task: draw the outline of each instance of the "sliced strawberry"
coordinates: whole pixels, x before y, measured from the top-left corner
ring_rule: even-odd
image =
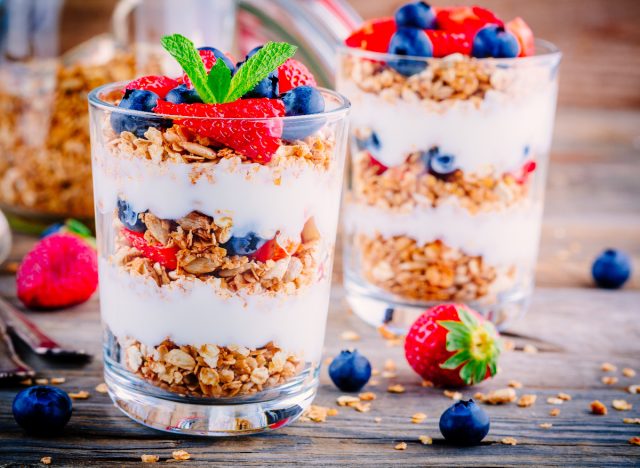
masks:
[[[301,86],[318,86],[314,77],[304,64],[294,59],[288,59],[285,63],[278,68],[278,78],[279,92],[284,93],[294,88]]]
[[[454,53],[459,53],[467,55],[471,55],[472,47],[472,42],[467,34],[462,32],[453,32],[442,30],[425,30],[433,46],[433,57],[444,57]]]
[[[536,162],[532,160],[527,160],[523,165],[519,172],[515,176],[516,181],[521,184],[523,184],[527,182],[531,174],[536,170],[537,166]]]
[[[159,244],[149,244],[144,237],[144,233],[137,232],[126,229],[122,229],[123,234],[130,244],[133,247],[140,251],[147,258],[154,262],[158,262],[168,270],[175,270],[177,267],[177,260],[176,255],[179,250],[175,247],[165,247]]]
[[[392,35],[396,32],[396,25],[393,18],[380,18],[370,20],[364,23],[361,28],[353,32],[344,42],[348,47],[359,48],[370,51],[379,52],[387,52]]]
[[[230,147],[254,161],[260,163],[268,163],[279,147],[283,128],[282,120],[274,117],[283,117],[285,113],[284,103],[278,99],[245,99],[222,104],[174,104],[159,100],[154,112],[169,115],[201,117],[192,119],[188,118],[176,119],[180,124],[201,135],[209,137],[220,143]]]
[[[162,100],[170,90],[178,86],[179,82],[171,78],[164,76],[151,75],[149,76],[143,76],[128,83],[125,89],[147,90],[156,93]]]
[[[209,72],[216,62],[216,58],[213,51],[206,49],[202,50],[198,50],[200,56],[203,62],[206,71]],[[184,84],[189,88],[193,87],[191,82],[188,76],[184,72],[180,80]]]
[[[436,21],[439,29],[451,32],[461,32],[466,34],[471,38],[479,29],[488,24],[495,24],[503,26],[503,21],[497,17],[494,13],[487,9],[475,6],[458,6],[460,7],[441,8],[437,8]]]
[[[268,260],[272,260],[276,261],[292,255],[298,248],[300,244],[298,241],[291,239],[282,240],[277,237],[268,241],[253,254],[254,259],[261,262],[265,262]],[[280,245],[282,241],[284,245]]]
[[[506,24],[506,29],[512,33],[517,39],[520,45],[520,56],[531,56],[535,54],[535,48],[534,35],[531,29],[523,19],[519,17],[517,17]]]
[[[370,154],[369,153],[370,161],[370,165],[376,168],[377,170],[377,175],[381,175],[383,173],[387,170],[388,170],[388,166],[385,165],[376,159]]]

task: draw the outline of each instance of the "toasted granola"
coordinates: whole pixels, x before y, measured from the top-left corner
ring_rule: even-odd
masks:
[[[282,384],[301,372],[304,364],[299,357],[282,350],[272,342],[260,348],[251,349],[241,346],[229,346],[219,347],[214,344],[192,345],[178,345],[168,339],[152,349],[135,340],[127,346],[125,352],[125,363],[128,369],[152,384],[171,392],[183,395],[206,397],[229,397],[252,394]]]
[[[478,399],[482,402],[486,404],[497,405],[503,404],[510,403],[515,401],[517,396],[515,390],[510,387],[492,391],[485,395],[480,394]]]
[[[334,416],[338,414],[338,410],[334,408],[330,408],[317,405],[310,405],[304,412],[300,418],[301,422],[309,421],[318,422],[316,423],[326,422],[326,418],[329,416]]]
[[[607,407],[601,402],[597,400],[596,400],[590,403],[590,409],[592,414],[599,415],[606,415],[607,413]]]
[[[518,400],[517,405],[520,407],[524,407],[524,408],[533,406],[535,404],[537,397],[535,394],[523,394]]]

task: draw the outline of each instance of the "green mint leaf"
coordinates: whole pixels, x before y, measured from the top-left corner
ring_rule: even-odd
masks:
[[[207,83],[217,102],[221,103],[225,102],[225,98],[229,89],[231,81],[231,72],[223,60],[217,59],[208,76]]]
[[[200,56],[192,41],[185,37],[179,34],[175,34],[162,37],[161,41],[162,47],[173,56],[180,65],[191,81],[203,102],[208,103],[217,103],[216,98],[207,85],[207,73]]]
[[[298,47],[285,43],[268,42],[254,55],[247,60],[238,70],[236,74],[232,78],[228,92],[224,102],[229,102],[237,100],[253,88],[273,71],[294,55]]]

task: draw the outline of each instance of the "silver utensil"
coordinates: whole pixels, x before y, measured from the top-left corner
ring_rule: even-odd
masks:
[[[22,361],[16,353],[10,337],[7,332],[7,328],[1,319],[0,322],[0,380],[30,377],[35,375],[34,370]]]

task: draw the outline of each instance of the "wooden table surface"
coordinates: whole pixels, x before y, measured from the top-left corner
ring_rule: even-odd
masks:
[[[398,365],[397,378],[378,378],[380,385],[367,388],[378,395],[369,414],[343,407],[325,423],[299,422],[274,433],[230,439],[178,438],[142,427],[121,414],[106,396],[93,390],[102,381],[101,340],[97,297],[78,308],[52,313],[28,313],[31,317],[54,337],[94,351],[96,359],[85,367],[59,366],[26,356],[42,377],[66,377],[62,388],[68,391],[88,390],[91,398],[74,402],[74,416],[61,437],[45,439],[26,436],[13,420],[9,406],[19,387],[0,388],[0,466],[37,464],[42,456],[51,456],[56,466],[127,466],[140,464],[140,454],[156,454],[166,460],[174,449],[186,449],[192,456],[189,466],[220,465],[303,465],[353,466],[484,465],[640,466],[640,447],[628,444],[629,437],[640,436],[640,425],[622,424],[623,417],[640,417],[640,395],[625,394],[625,386],[640,383],[640,263],[640,111],[594,111],[564,109],[559,112],[550,174],[537,287],[529,314],[509,329],[508,337],[516,343],[516,350],[505,353],[500,363],[501,372],[495,379],[463,392],[464,396],[505,387],[510,378],[524,383],[517,393],[536,393],[538,400],[532,408],[519,408],[514,404],[486,407],[492,419],[491,431],[481,447],[457,448],[445,445],[438,431],[438,415],[453,402],[436,389],[424,388],[403,360],[401,347],[388,346],[374,331],[348,312],[337,267],[326,342],[326,356],[333,356],[343,348],[357,346],[379,370],[389,358]],[[596,252],[609,245],[622,248],[633,254],[637,273],[624,290],[611,292],[591,288],[588,268]],[[601,381],[600,363],[607,361],[639,371],[634,379],[622,377],[616,385],[606,386]],[[316,403],[334,408],[340,392],[331,384],[324,369]],[[560,392],[571,394],[572,400],[562,404],[559,417],[550,418],[547,398]],[[608,416],[589,415],[589,403],[597,398],[609,407]],[[15,298],[13,276],[0,277],[0,293]],[[33,240],[18,236],[12,256],[18,260]],[[621,412],[610,408],[613,399],[625,399],[634,405],[633,411]],[[349,329],[362,336],[358,342],[344,342],[339,335]],[[403,394],[386,393],[388,383],[401,383],[408,390]],[[418,411],[429,415],[422,424],[411,424],[410,417]],[[420,445],[419,435],[433,436],[433,446]],[[540,351],[536,354],[522,353],[524,344],[533,344]],[[515,437],[519,444],[512,446],[499,443],[505,437]],[[402,452],[393,449],[402,440],[409,446]],[[539,428],[539,424],[553,422],[551,429]]]

